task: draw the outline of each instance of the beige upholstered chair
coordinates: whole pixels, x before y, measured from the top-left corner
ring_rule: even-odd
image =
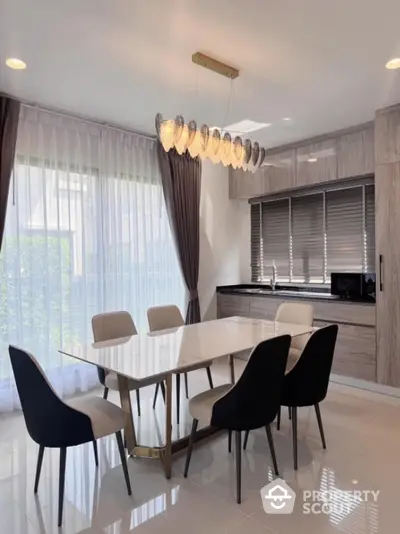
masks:
[[[165,306],[160,306],[150,307],[147,311],[148,322],[150,331],[153,332],[184,326],[184,320],[178,307],[174,305],[167,305]],[[180,375],[184,374],[185,382],[186,397],[188,398],[188,381],[187,372],[205,368],[207,372],[210,388],[213,389],[213,384],[210,367],[211,363],[204,364],[204,363],[194,365],[186,369],[185,373],[175,373],[176,375],[176,391],[177,413],[177,422],[179,425],[180,419]],[[157,385],[153,404],[153,408],[155,407],[159,386]]]
[[[313,326],[314,310],[312,305],[304,303],[292,302],[284,302],[279,307],[276,313],[275,321],[309,326]],[[309,340],[310,335],[306,334],[307,335],[297,336],[292,338],[287,367],[287,372],[296,364],[300,357],[304,348]]]
[[[95,315],[92,319],[92,326],[94,341],[99,342],[135,335],[137,335],[137,330],[130,314],[126,311],[116,311]],[[119,391],[118,377],[115,372],[108,372],[104,369],[98,368],[99,381],[105,386],[103,398],[107,399],[109,389]],[[148,381],[129,379],[129,391],[136,391],[138,415],[141,416],[140,403],[140,397],[139,388],[149,385],[154,384],[154,378]]]

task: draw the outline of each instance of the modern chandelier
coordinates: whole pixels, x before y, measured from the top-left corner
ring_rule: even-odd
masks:
[[[209,159],[215,164],[221,163],[225,166],[231,166],[235,169],[241,169],[255,173],[262,164],[265,158],[265,149],[261,147],[257,141],[252,142],[248,139],[244,140],[238,135],[233,138],[230,132],[214,128],[210,129],[205,123],[199,129],[195,120],[191,120],[187,125],[182,115],[178,115],[173,119],[164,119],[160,112],[156,114],[155,123],[157,135],[166,153],[174,147],[180,156],[186,152],[193,158]],[[238,77],[239,71],[214,59],[197,52],[192,57],[192,62],[232,79]]]

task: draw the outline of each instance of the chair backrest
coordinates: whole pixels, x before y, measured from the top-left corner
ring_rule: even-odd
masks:
[[[101,342],[133,335],[137,335],[137,330],[132,317],[127,311],[116,311],[114,312],[107,312],[95,315],[92,319],[92,325],[93,337],[95,342]],[[100,383],[105,385],[106,371],[98,366],[97,370]]]
[[[137,335],[137,330],[131,315],[126,311],[116,311],[114,312],[108,312],[95,315],[92,319],[92,326],[94,341],[99,342],[125,337],[132,335]]]
[[[276,313],[275,321],[308,326],[312,326],[314,317],[314,309],[312,305],[304,303],[290,302],[283,302],[279,307]],[[302,351],[306,345],[310,336],[306,334],[301,336],[297,336],[292,339],[291,347],[296,349]]]
[[[91,421],[87,415],[70,407],[61,400],[48,381],[41,367],[35,358],[29,353],[17,347],[10,346],[9,351],[11,363],[22,408],[27,428],[32,439],[37,443],[46,447],[62,447],[72,446],[91,441],[94,437]]]
[[[168,305],[164,306],[156,306],[148,308],[147,313],[148,322],[150,331],[154,332],[171,328],[183,326],[184,324],[184,320],[180,311],[178,307],[174,305]]]
[[[280,398],[291,340],[290,335],[285,335],[262,342],[255,347],[241,376],[235,386],[223,397],[214,404],[211,423],[212,426],[233,430],[251,430],[263,427],[273,421],[280,405]]]
[[[338,331],[338,325],[330,325],[319,329],[312,334],[298,362],[286,376],[283,385],[282,400],[282,404],[286,406],[311,406],[320,402],[326,397],[332,365],[335,347]]]

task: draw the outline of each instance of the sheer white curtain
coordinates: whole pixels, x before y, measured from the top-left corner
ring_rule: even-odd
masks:
[[[0,260],[0,411],[15,409],[19,405],[12,377],[7,348],[10,342],[32,351],[39,359],[59,393],[65,395],[87,390],[97,384],[96,368],[60,356],[57,349],[75,340],[92,342],[91,319],[96,312],[126,309],[132,314],[139,331],[147,329],[146,310],[150,305],[174,303],[183,308],[185,292],[165,210],[154,142],[143,137],[45,111],[24,107],[21,112],[13,180],[9,198],[6,226]]]

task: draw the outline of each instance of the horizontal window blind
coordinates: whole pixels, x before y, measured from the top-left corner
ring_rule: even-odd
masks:
[[[364,248],[365,252],[364,263],[365,261],[364,270],[366,272],[375,272],[375,204],[374,185],[369,185],[365,187],[365,221]]]
[[[263,259],[263,278],[269,280],[272,275],[272,263],[274,262],[277,269],[277,279],[281,280],[285,280],[289,279],[289,239],[290,235],[289,228],[290,221],[289,216],[289,198],[268,203],[268,202],[262,204],[262,237]]]
[[[256,282],[262,279],[262,265],[261,242],[262,238],[261,229],[261,204],[252,204],[251,207],[251,265],[252,281]]]
[[[326,212],[327,272],[329,277],[332,272],[362,272],[364,261],[363,249],[364,245],[363,218],[363,191],[361,187],[335,191],[330,191],[326,193],[325,201],[326,203]]]
[[[271,265],[274,261],[277,268],[277,277],[278,281],[329,283],[331,272],[375,272],[375,204],[373,184],[361,184],[341,189],[321,191],[270,201],[251,204],[251,259],[252,281],[269,281],[272,275]]]
[[[291,199],[292,257],[292,268],[291,279],[294,281],[307,282],[324,282],[324,262],[324,225],[323,194],[319,193],[300,197],[295,197]]]

